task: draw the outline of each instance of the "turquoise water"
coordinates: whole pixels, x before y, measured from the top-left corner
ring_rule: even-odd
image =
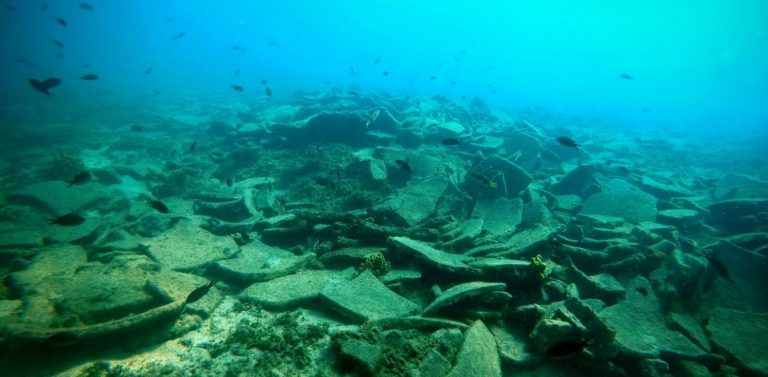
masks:
[[[381,376],[527,375],[688,376],[768,375],[764,268],[768,265],[768,169],[763,159],[768,141],[768,5],[760,1],[609,2],[295,1],[229,2],[30,2],[7,0],[0,11],[0,65],[0,324],[0,364],[4,375]]]

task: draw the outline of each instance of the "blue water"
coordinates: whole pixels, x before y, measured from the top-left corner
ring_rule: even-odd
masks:
[[[401,376],[429,360],[460,372],[468,365],[457,360],[464,334],[484,338],[486,350],[496,345],[485,324],[508,346],[480,364],[510,376],[573,372],[579,375],[767,375],[763,354],[768,346],[760,329],[768,327],[764,271],[768,263],[768,172],[764,159],[768,138],[768,0],[529,1],[309,0],[217,1],[88,1],[1,0],[0,15],[0,376],[281,375],[358,375],[347,369],[367,367],[378,376]],[[444,298],[445,291],[464,283],[485,290],[466,300],[448,298],[438,317],[459,321],[439,324],[406,317]],[[377,363],[352,362],[337,349],[356,340],[382,349]],[[363,275],[363,287],[396,304],[379,306],[349,281]],[[29,84],[50,78],[62,80],[47,96]],[[357,329],[371,311],[389,321]],[[280,277],[294,279],[260,290]],[[377,280],[391,268],[402,274]],[[82,182],[65,183],[86,172]]]
[[[92,12],[77,7],[78,1],[53,1],[42,11],[40,2],[4,1],[18,11],[0,11],[3,40],[0,56],[4,74],[0,78],[0,96],[6,101],[43,101],[27,86],[26,78],[55,76],[65,79],[57,97],[98,98],[115,92],[141,96],[153,89],[172,94],[237,96],[228,86],[237,83],[247,88],[257,87],[260,80],[267,79],[278,97],[299,90],[324,90],[332,87],[383,90],[393,93],[480,97],[492,105],[512,109],[539,107],[566,114],[601,119],[616,127],[732,132],[754,131],[765,127],[768,117],[768,29],[768,4],[759,0],[717,1],[580,1],[509,2],[480,0],[471,4],[455,1],[261,1],[95,2]],[[89,71],[102,76],[98,83],[83,83],[76,79]],[[39,65],[35,69],[16,62],[19,57]],[[54,18],[67,20],[67,28],[55,23]],[[181,32],[187,35],[174,42],[170,37]],[[50,38],[61,41],[66,48],[55,47]],[[632,75],[632,81],[619,78],[622,73]]]

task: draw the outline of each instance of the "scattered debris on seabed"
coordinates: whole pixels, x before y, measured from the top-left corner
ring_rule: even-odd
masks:
[[[358,91],[275,96],[265,87],[265,95],[245,103],[185,101],[93,115],[87,147],[62,137],[56,150],[34,148],[5,159],[29,170],[3,169],[0,225],[0,369],[21,375],[122,376],[174,375],[441,376],[561,375],[579,376],[767,375],[768,342],[759,330],[768,328],[768,310],[763,287],[768,286],[768,175],[757,165],[724,162],[715,148],[689,148],[668,135],[611,133],[609,127],[532,111],[517,114],[491,110],[480,100],[384,96]],[[49,96],[60,79],[29,80],[34,89]],[[24,125],[13,142],[27,138],[32,147],[41,131]],[[732,334],[753,334],[736,340]]]

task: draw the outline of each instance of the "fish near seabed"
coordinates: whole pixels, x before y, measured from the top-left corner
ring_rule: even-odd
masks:
[[[218,281],[214,279],[204,285],[197,288],[190,293],[185,300],[185,304],[189,304],[198,301],[204,297],[209,291]]]
[[[85,171],[70,179],[64,182],[68,183],[68,188],[73,186],[74,185],[81,185],[87,182],[91,179],[91,174],[87,171]]]
[[[455,146],[460,144],[461,142],[461,141],[455,138],[445,138],[441,143],[446,146]]]
[[[49,219],[49,225],[70,226],[75,226],[83,224],[86,219],[81,216],[76,214],[68,214],[57,217]]]
[[[166,214],[170,212],[169,209],[166,204],[158,200],[147,200],[147,204],[159,212],[162,213]]]
[[[36,80],[31,78],[27,80],[34,90],[52,97],[54,95],[49,90],[61,84],[62,80],[57,78],[49,78],[43,81]]]
[[[99,79],[99,76],[95,74],[91,73],[90,73],[80,77],[81,80],[89,81],[93,81]]]
[[[395,164],[400,168],[404,170],[409,173],[413,173],[413,169],[411,167],[409,163],[403,160],[395,160]]]
[[[564,146],[569,147],[576,149],[581,145],[576,143],[574,140],[569,137],[564,136],[556,137],[556,141],[560,144]]]

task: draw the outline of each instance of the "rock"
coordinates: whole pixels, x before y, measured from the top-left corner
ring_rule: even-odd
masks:
[[[385,247],[351,247],[347,248],[343,248],[323,254],[319,259],[326,267],[339,267],[343,268],[350,267],[356,267],[361,263],[365,261],[370,254],[378,253],[382,253],[385,257],[389,249]]]
[[[313,252],[298,256],[286,250],[270,246],[255,240],[241,247],[241,251],[234,258],[217,261],[213,266],[222,279],[236,279],[242,282],[249,283],[266,281],[294,273],[316,261],[316,256]]]
[[[768,333],[768,313],[756,313],[725,309],[716,309],[709,314],[709,321],[706,328],[710,334],[710,339],[715,346],[724,352],[739,365],[763,376],[768,375],[768,360],[766,356],[768,352],[768,339],[761,335]]]
[[[371,177],[375,181],[383,181],[387,179],[387,170],[386,163],[382,160],[377,159],[373,159],[369,161],[369,170]]]
[[[304,306],[312,302],[319,297],[321,290],[328,284],[332,282],[342,280],[342,278],[339,274],[329,271],[309,270],[311,271],[303,271],[290,275],[280,277],[264,282],[259,282],[252,284],[240,293],[239,297],[244,300],[253,302],[268,309],[279,310],[288,310],[300,306]]]
[[[710,214],[709,219],[715,227],[730,233],[744,233],[764,231],[768,231],[768,221],[763,214],[768,213],[768,199],[763,198],[761,199],[739,199],[723,201],[712,204],[708,207]]]
[[[492,252],[487,255],[497,257],[514,257],[519,258],[530,257],[540,252],[540,247],[549,242],[555,236],[556,232],[551,226],[540,224],[532,228],[526,229],[511,236],[503,244],[507,246],[501,251]],[[479,251],[477,247],[472,254],[468,252],[467,255],[482,255]]]
[[[553,185],[551,190],[554,194],[563,195],[569,194],[573,195],[577,195],[582,198],[586,198],[598,191],[596,191],[594,187],[595,183],[595,175],[597,170],[595,165],[580,165],[567,173],[562,179]]]
[[[440,199],[448,186],[448,182],[444,180],[436,179],[421,181],[418,185],[410,185],[404,189],[398,194],[387,199],[384,203],[374,206],[374,213],[383,218],[388,222],[401,226],[413,227],[428,218],[434,211]]]
[[[493,174],[484,174],[496,183],[496,188],[491,188],[487,187],[475,177],[468,175],[465,179],[465,185],[469,191],[478,192],[478,198],[485,198],[503,197],[514,198],[533,181],[533,177],[521,167],[510,161],[492,154],[482,162],[480,170],[484,171],[493,172]]]
[[[531,262],[506,258],[478,258],[467,263],[471,267],[480,271],[478,276],[503,276],[507,278],[524,276],[531,266]]]
[[[641,221],[655,221],[656,217],[656,198],[649,194],[637,191],[626,190],[608,191],[589,196],[579,214],[603,215],[620,217],[631,223],[637,223]]]
[[[448,135],[454,137],[463,133],[466,132],[466,128],[460,124],[452,121],[449,121],[438,124],[437,128],[446,131]]]
[[[35,257],[27,269],[9,274],[7,281],[24,302],[23,310],[6,317],[0,326],[5,339],[14,342],[32,342],[36,344],[62,336],[78,341],[119,334],[125,334],[131,331],[147,331],[146,326],[161,318],[179,314],[185,297],[194,289],[199,277],[160,269],[157,263],[142,255],[131,254],[115,256],[109,263],[88,262],[86,252],[78,246],[67,245],[47,250]]]
[[[684,334],[701,348],[708,352],[712,352],[712,348],[706,333],[705,333],[703,328],[698,324],[694,318],[688,315],[676,312],[672,312],[667,315],[670,325],[675,329],[682,332]]]
[[[415,329],[425,331],[432,331],[440,329],[450,328],[465,329],[469,327],[463,322],[441,318],[433,318],[418,316],[409,316],[405,317],[383,318],[370,323],[383,329]]]
[[[696,193],[675,183],[671,182],[664,183],[643,174],[640,184],[645,191],[661,199],[669,199],[677,197],[684,197],[695,196]]]
[[[499,355],[494,337],[481,320],[479,320],[474,322],[465,335],[464,342],[458,355],[456,363],[447,376],[448,377],[482,376],[487,377],[501,376],[501,369]]]
[[[435,315],[442,310],[459,302],[470,298],[479,296],[494,291],[502,291],[506,288],[506,284],[502,283],[478,282],[470,282],[454,286],[444,292],[438,297],[424,310],[423,315],[427,316],[431,315]]]
[[[494,199],[483,199],[477,200],[472,212],[472,216],[483,220],[483,228],[492,234],[499,235],[509,232],[514,232],[522,217],[523,201],[519,198],[510,199],[504,198],[498,198]]]
[[[8,286],[25,300],[25,309],[20,317],[24,322],[48,328],[58,315],[51,300],[46,296],[41,296],[41,292],[48,292],[47,296],[57,291],[61,296],[63,288],[70,286],[68,282],[80,267],[87,263],[87,252],[79,246],[71,245],[65,245],[42,250],[24,270],[10,273],[7,279]]]
[[[222,237],[216,236],[193,224],[189,221],[180,221],[171,230],[144,242],[148,255],[166,268],[178,271],[190,271],[207,266],[218,260],[232,256],[239,248],[231,237]]]
[[[606,308],[598,312],[599,319],[616,331],[615,340],[622,353],[642,358],[654,358],[664,355],[681,359],[698,360],[704,360],[708,357],[707,353],[679,332],[667,328],[660,304],[648,281],[641,277],[636,277],[630,282],[625,299],[617,304]]]
[[[333,143],[337,142],[352,145],[363,145],[368,138],[366,134],[367,130],[367,121],[357,114],[349,113],[329,113],[325,112],[312,117],[301,131],[304,140],[314,143]]]
[[[488,135],[481,135],[472,141],[471,145],[479,149],[483,149],[487,150],[492,151],[500,147],[504,144],[504,139],[502,138],[492,136]]]
[[[47,181],[33,184],[22,188],[11,194],[7,195],[8,204],[21,204],[37,208],[51,217],[72,213],[81,213],[108,203],[113,200],[104,186],[91,182],[81,185],[73,186],[68,188],[66,182]]]
[[[392,284],[396,284],[416,282],[420,280],[422,276],[421,271],[413,270],[393,269],[388,272],[384,275],[380,277],[381,281],[386,285],[391,286]]]
[[[0,250],[11,249],[32,249],[44,246],[44,235],[39,231],[30,229],[26,230],[22,230],[14,227],[11,225],[11,231],[4,231],[0,232]]]
[[[460,223],[459,227],[452,231],[447,233],[443,236],[444,242],[444,247],[448,249],[461,249],[473,243],[471,242],[483,232],[483,219],[470,219]]]
[[[721,240],[710,253],[710,258],[721,263],[726,271],[727,275],[712,269],[715,278],[710,287],[702,296],[703,306],[712,310],[718,308],[757,312],[768,312],[768,300],[764,299],[768,296],[768,275],[764,272],[768,271],[768,257],[753,252],[744,248],[740,247],[729,241]]]
[[[495,337],[500,356],[502,360],[508,363],[519,365],[529,364],[535,360],[535,356],[528,350],[528,345],[527,336],[510,332],[503,328],[498,326],[494,326],[489,329]]]
[[[469,272],[474,270],[465,263],[473,258],[462,255],[452,254],[437,250],[428,245],[406,237],[390,237],[387,242],[405,253],[412,255],[439,269],[455,272]]]
[[[381,346],[375,345],[356,339],[344,339],[339,342],[340,354],[342,358],[342,362],[349,365],[348,369],[359,371],[369,375],[376,371],[382,356],[382,350]]]
[[[231,200],[215,202],[203,201],[195,201],[193,209],[195,214],[213,217],[226,222],[239,222],[251,218],[253,215],[245,204],[243,197]]]
[[[515,153],[519,153],[520,157],[516,161],[523,164],[527,167],[531,167],[533,161],[537,160],[542,146],[540,141],[531,132],[521,131],[516,131],[505,137],[504,147],[510,152]]]
[[[411,376],[416,377],[445,377],[450,370],[452,364],[442,355],[434,349],[429,349]]]
[[[377,279],[370,271],[367,270],[351,281],[343,281],[333,282],[325,286],[321,291],[321,297],[330,307],[354,321],[360,323],[371,320],[394,317],[403,317],[418,313],[418,306],[393,292]]]
[[[699,211],[688,209],[669,209],[660,211],[657,214],[657,219],[659,223],[674,226],[679,228],[683,228],[689,225],[696,223],[699,219]]]
[[[740,174],[730,173],[714,184],[714,188],[713,197],[718,201],[722,201],[734,199],[742,199],[765,198],[768,191],[768,182],[749,176]]]
[[[555,209],[561,211],[571,214],[577,213],[581,207],[583,202],[581,198],[577,195],[569,194],[564,195],[557,195]]]
[[[568,278],[578,286],[582,298],[596,298],[611,304],[615,303],[625,296],[626,290],[613,276],[607,273],[602,273],[595,275],[588,276],[579,270],[574,266],[568,273]]]

